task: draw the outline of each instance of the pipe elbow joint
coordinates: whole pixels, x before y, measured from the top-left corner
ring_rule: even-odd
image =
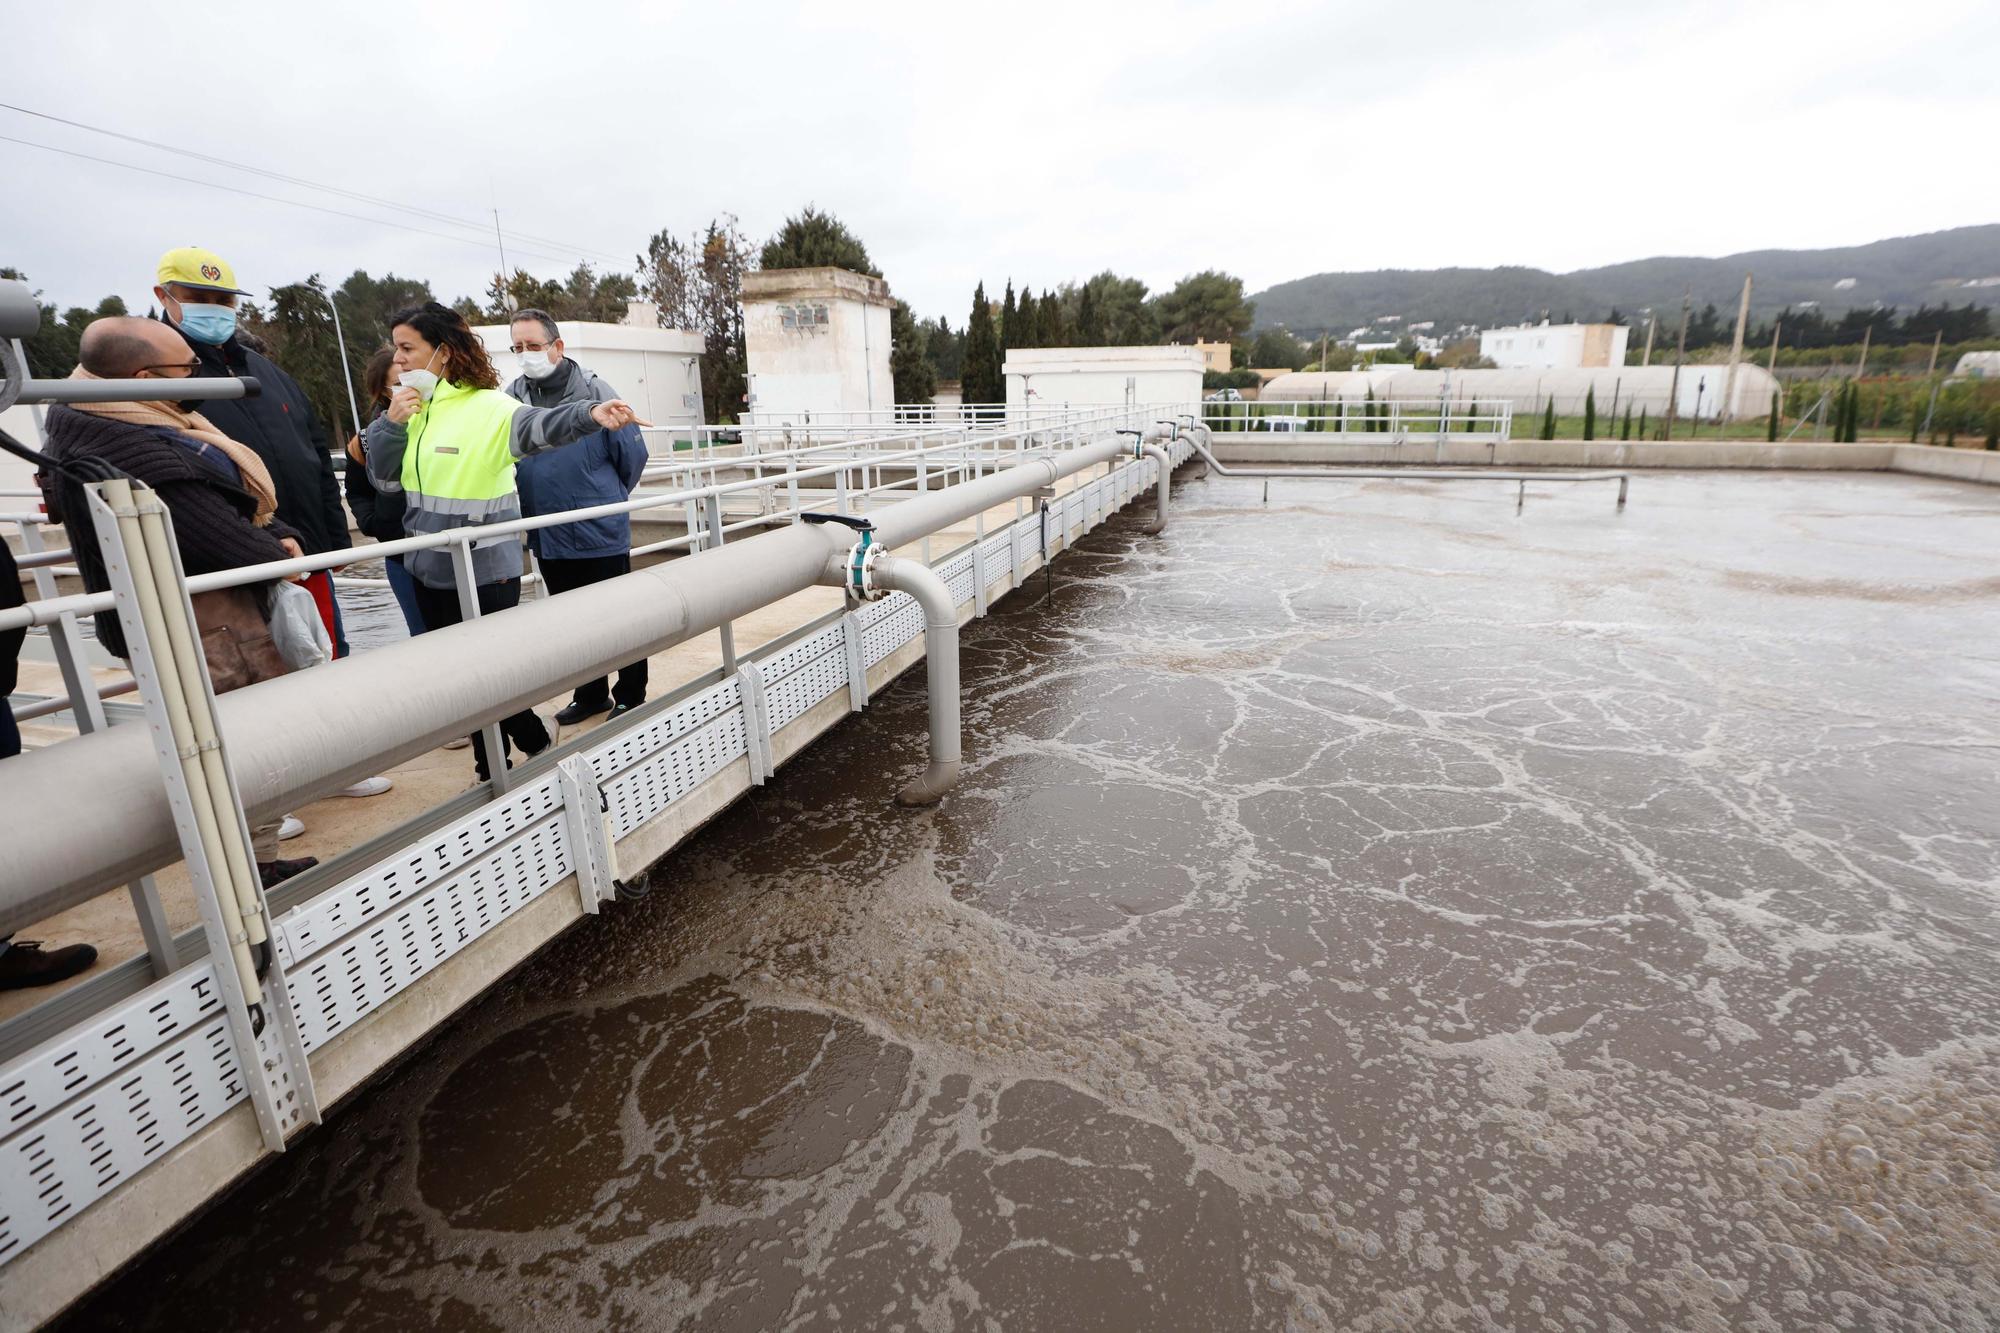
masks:
[[[961,767],[961,760],[933,761],[922,776],[903,787],[896,796],[896,804],[906,807],[921,807],[935,804],[957,783]]]

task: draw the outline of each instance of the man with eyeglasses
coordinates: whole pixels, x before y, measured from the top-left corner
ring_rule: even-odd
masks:
[[[614,431],[602,430],[565,448],[532,454],[516,461],[516,484],[525,517],[621,502],[639,485],[648,451],[638,426],[628,425]],[[517,311],[511,323],[512,350],[519,359],[520,376],[507,386],[508,394],[533,406],[548,407],[580,401],[601,402],[620,398],[610,385],[566,355],[556,321],[545,311],[530,308]],[[619,514],[534,530],[528,536],[548,592],[558,593],[630,572],[631,525],[628,515]],[[645,701],[648,684],[648,663],[644,657],[620,669],[614,691],[607,676],[583,683],[555,718],[566,727],[601,713],[616,717]]]
[[[183,569],[188,576],[296,558],[302,553],[297,532],[281,518],[274,480],[256,451],[221,432],[192,402],[176,400],[174,384],[192,378],[200,363],[186,341],[164,322],[133,317],[112,317],[95,321],[83,332],[75,378],[159,380],[159,398],[53,407],[46,418],[46,454],[69,468],[39,475],[51,518],[64,523],[87,589],[100,592],[109,586],[97,543],[89,538],[91,522],[79,472],[120,473],[147,484],[168,507]],[[266,888],[317,864],[314,858],[281,859],[277,854],[278,822],[253,828],[253,852]],[[97,616],[98,642],[118,657],[130,655],[115,611]],[[196,598],[197,627],[209,638],[208,608],[224,609],[215,592]]]

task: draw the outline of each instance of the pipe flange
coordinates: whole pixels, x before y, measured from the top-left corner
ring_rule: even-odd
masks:
[[[888,591],[877,583],[875,575],[876,565],[884,549],[872,543],[872,534],[864,532],[862,539],[849,549],[845,562],[848,592],[860,602],[871,602],[881,599]]]

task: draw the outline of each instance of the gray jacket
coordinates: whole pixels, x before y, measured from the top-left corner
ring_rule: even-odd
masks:
[[[523,516],[515,478],[514,460],[579,441],[600,429],[591,414],[596,402],[583,401],[545,408],[518,403],[503,393],[440,383],[426,408],[409,423],[416,435],[384,414],[369,424],[362,438],[370,477],[380,492],[405,494],[404,526],[407,536],[428,535],[453,529],[503,523]],[[474,582],[481,585],[519,578],[523,571],[520,535],[510,534],[471,543]],[[457,585],[448,547],[406,554],[404,564],[414,578],[432,588],[451,589]]]

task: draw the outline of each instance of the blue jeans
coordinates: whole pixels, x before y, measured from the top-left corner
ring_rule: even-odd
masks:
[[[418,604],[414,581],[404,565],[400,556],[384,557],[386,576],[411,636],[416,636],[425,632],[424,618]]]

